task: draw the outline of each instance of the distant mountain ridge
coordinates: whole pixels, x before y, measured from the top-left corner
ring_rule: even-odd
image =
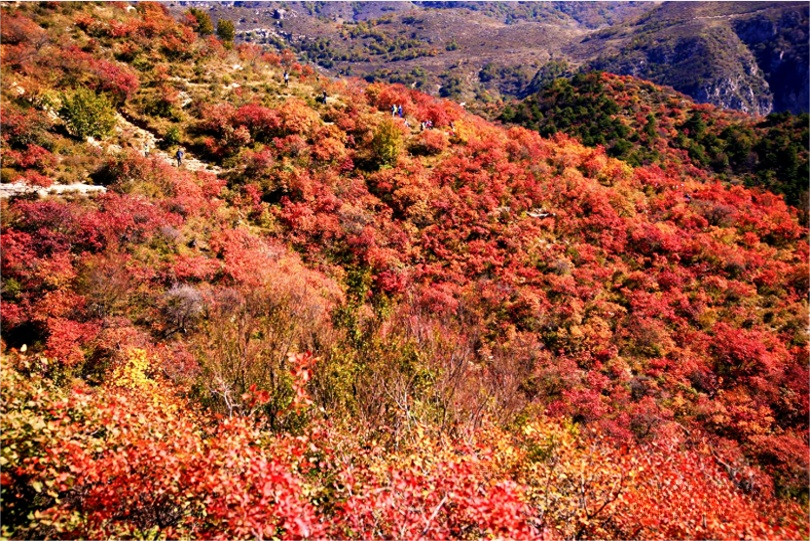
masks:
[[[432,93],[462,101],[486,104],[507,97],[523,97],[533,92],[532,81],[551,63],[565,63],[572,70],[603,70],[622,75],[632,75],[675,88],[700,102],[759,115],[783,111],[808,112],[810,97],[808,90],[808,4],[804,2],[399,2],[177,2],[172,8],[177,16],[191,4],[206,7],[214,20],[225,18],[235,21],[239,40],[273,44],[290,49],[334,75],[354,75],[370,80],[402,83]]]
[[[598,32],[593,37],[591,46],[604,50],[588,67],[620,74],[630,74],[673,87],[700,102],[762,115],[772,112],[789,111],[797,113],[808,109],[808,3],[706,3],[676,2],[663,4],[636,21]]]

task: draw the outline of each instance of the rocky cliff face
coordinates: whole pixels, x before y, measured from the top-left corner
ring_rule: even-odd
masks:
[[[669,85],[699,101],[759,115],[777,111],[803,112],[808,110],[808,7],[807,3],[667,3],[633,23],[597,33],[592,40],[600,44],[605,50],[588,66],[616,73],[634,75],[665,85]]]
[[[666,38],[662,39],[662,33],[648,32],[630,42],[617,53],[607,53],[589,64],[591,68],[623,75],[631,75],[652,81],[658,84],[671,86],[701,102],[758,115],[766,115],[774,110],[773,96],[768,83],[753,54],[729,27],[718,25],[702,29],[700,22],[692,22],[669,30]]]
[[[810,7],[805,4],[802,8],[786,10],[776,14],[763,13],[750,18],[735,21],[734,28],[736,33],[752,52],[773,94],[773,109],[779,111],[790,111],[796,113],[807,111],[810,100],[808,89],[810,58],[810,46],[808,42],[808,14]]]
[[[774,99],[770,86],[752,53],[737,36],[731,33],[728,29],[724,29],[722,39],[728,46],[719,48],[720,40],[713,44],[709,42],[704,44],[704,49],[696,54],[707,54],[713,63],[712,75],[696,88],[690,88],[688,93],[698,102],[709,103],[728,109],[738,110],[755,115],[764,116],[774,111]]]
[[[745,78],[739,75],[709,82],[698,90],[693,96],[697,102],[710,103],[728,109],[733,109],[760,116],[765,116],[773,111],[773,100],[769,91],[757,93]]]

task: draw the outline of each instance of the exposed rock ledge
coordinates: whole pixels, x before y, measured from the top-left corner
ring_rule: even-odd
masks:
[[[90,196],[106,192],[106,188],[102,186],[89,185],[80,183],[64,185],[53,185],[47,188],[39,186],[30,186],[23,183],[9,183],[5,184],[0,184],[0,198],[8,198],[12,196],[35,193],[40,197],[45,197],[49,195],[59,195],[74,194],[84,196]]]

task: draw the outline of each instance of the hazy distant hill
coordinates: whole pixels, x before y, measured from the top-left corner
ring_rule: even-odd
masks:
[[[808,111],[808,3],[796,2],[506,2],[229,2],[223,3],[179,2],[172,7],[178,15],[190,4],[207,7],[213,19],[226,18],[235,21],[240,39],[288,47],[334,74],[359,76],[371,80],[397,82],[460,101],[486,103],[508,96],[524,97],[537,89],[537,78],[549,63],[565,62],[569,70],[596,69],[637,76],[671,86],[701,102],[758,114],[783,111]]]

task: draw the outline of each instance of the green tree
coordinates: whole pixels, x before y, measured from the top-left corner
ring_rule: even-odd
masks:
[[[228,42],[233,42],[235,35],[235,28],[233,22],[229,20],[225,19],[220,19],[217,24],[217,34],[223,41]]]
[[[457,98],[461,95],[462,81],[460,77],[449,72],[445,72],[442,76],[444,83],[440,89],[439,92],[440,97],[449,98]]]
[[[214,33],[214,26],[208,14],[200,9],[192,7],[188,11],[189,14],[197,20],[197,31],[201,36],[209,35]]]
[[[79,88],[70,96],[62,95],[62,106],[60,113],[70,134],[83,139],[89,136],[102,138],[109,134],[116,122],[113,106],[105,95],[99,95],[91,90],[84,88]]]
[[[654,113],[648,113],[646,120],[647,122],[644,129],[646,136],[647,134],[648,141],[651,141],[657,138],[657,125]]]
[[[702,138],[706,131],[707,126],[700,112],[694,111],[689,118],[680,128],[688,130],[688,136],[693,139],[698,140]]]

